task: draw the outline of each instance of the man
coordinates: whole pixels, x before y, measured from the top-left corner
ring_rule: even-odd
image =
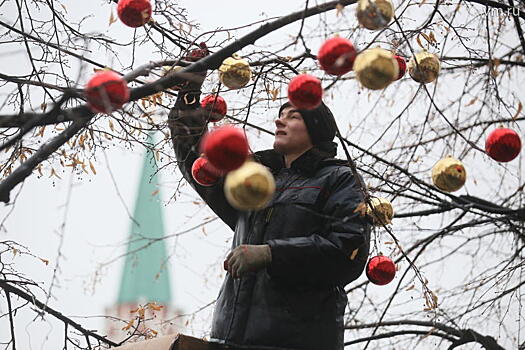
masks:
[[[231,251],[224,264],[228,272],[217,300],[212,323],[211,340],[243,349],[296,349],[343,350],[343,318],[347,299],[343,287],[362,273],[368,256],[370,235],[370,224],[353,211],[364,198],[346,162],[334,159],[337,145],[332,142],[336,132],[335,119],[326,104],[309,111],[295,109],[291,104],[285,103],[280,109],[277,117],[273,149],[254,153],[254,159],[269,168],[274,175],[277,189],[273,198],[265,209],[254,211],[238,211],[225,200],[222,181],[210,188],[197,185],[191,175],[192,162],[199,156],[199,143],[206,126],[206,115],[198,105],[200,90],[179,91],[178,101],[170,114],[170,124],[176,156],[182,174],[211,208],[235,233]]]

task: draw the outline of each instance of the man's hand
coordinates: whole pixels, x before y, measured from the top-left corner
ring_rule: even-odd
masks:
[[[269,245],[240,245],[230,252],[224,264],[224,268],[231,274],[233,278],[238,278],[248,272],[256,272],[264,268],[271,263],[271,250]]]

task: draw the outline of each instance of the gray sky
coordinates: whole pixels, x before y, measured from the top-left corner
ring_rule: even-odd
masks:
[[[0,240],[12,239],[28,247],[35,256],[50,260],[48,265],[35,258],[24,256],[15,257],[17,269],[41,284],[46,291],[53,281],[53,298],[48,304],[69,316],[80,316],[74,319],[88,328],[104,332],[103,319],[91,317],[99,315],[115,301],[123,259],[101,266],[124,252],[130,224],[128,211],[132,212],[142,159],[143,150],[136,148],[133,152],[115,145],[106,151],[107,159],[100,151],[94,164],[98,175],[83,175],[81,179],[66,173],[59,173],[62,179],[32,176],[25,182],[14,207],[0,205],[0,220],[9,215],[5,223],[6,231],[0,231]],[[175,305],[188,313],[212,301],[216,296],[222,281],[222,261],[228,250],[233,233],[222,222],[216,221],[206,226],[205,233],[200,229],[167,241],[168,253],[173,255],[170,265]],[[249,1],[224,1],[212,5],[207,1],[184,1],[179,4],[188,9],[188,17],[200,23],[202,31],[247,24],[268,17],[284,15],[304,7],[303,0],[285,1],[269,0],[255,4]],[[367,112],[382,96],[380,92],[357,91],[334,92],[333,110],[343,131],[352,123],[352,137],[368,145],[403,105],[394,105],[382,110],[384,114],[370,116]],[[204,205],[192,204],[199,198],[186,186],[178,202],[168,201],[176,187],[180,175],[161,171],[161,191],[165,205],[165,225],[167,234],[177,233],[196,225],[213,213]],[[32,321],[36,314],[27,308],[17,315],[17,346],[22,349],[55,349],[61,346],[63,339],[63,326],[47,316],[42,320]],[[77,19],[88,14],[93,14],[85,23],[85,30],[99,31],[124,42],[132,37],[133,31],[118,22],[108,26],[111,9],[116,13],[116,6],[103,1],[64,0],[68,13]],[[503,170],[499,167],[488,173],[482,171],[492,164],[486,159],[476,154],[466,166],[470,177],[462,193],[473,193],[483,197],[498,189],[499,183],[487,180],[498,177]],[[446,266],[459,266],[462,262],[454,258],[430,279],[432,284],[446,289],[461,282],[459,273],[445,274]],[[0,61],[11,70],[1,72],[15,74],[24,73],[27,67],[16,63],[19,57],[2,55]],[[209,330],[209,308],[187,333],[201,336]],[[283,42],[298,29],[294,26],[289,26],[260,42],[268,41]],[[271,147],[271,138],[251,132],[249,136],[254,149]],[[390,88],[389,92],[403,100],[417,89],[417,85],[406,83],[403,89]],[[454,146],[446,145],[442,149],[431,152],[421,161],[430,166],[440,157],[439,153],[448,154]],[[454,99],[464,86],[459,84],[440,84],[438,93],[446,93]],[[368,294],[385,297],[395,288],[393,284],[383,287],[369,286]],[[140,49],[135,60],[137,65],[156,59],[155,54]],[[7,319],[0,320],[0,340],[9,339]],[[240,107],[246,101],[232,93],[227,98],[231,106]],[[406,115],[405,126],[422,117],[424,111]],[[120,59],[126,61],[131,56],[131,47],[120,48]],[[105,59],[93,47],[92,55],[109,66],[115,63]],[[354,25],[355,5],[344,10]],[[523,91],[514,86],[508,86],[520,99],[524,101]],[[417,289],[404,295],[404,299],[421,296]],[[395,227],[402,235],[404,230],[415,230],[410,225]],[[266,114],[266,127],[271,127],[272,111]],[[14,18],[14,13],[0,13],[3,20]],[[510,187],[519,180],[516,175],[506,186]],[[53,271],[58,262],[57,278],[53,280]],[[85,84],[87,73],[80,80],[80,85]],[[391,247],[384,245],[383,252],[388,253]],[[13,191],[13,198],[19,192],[20,186]],[[428,221],[428,227],[441,223]],[[429,174],[420,176],[430,182]],[[378,149],[385,149],[388,145],[382,144]],[[402,306],[393,312],[403,312]],[[477,179],[479,183],[473,183],[470,179]],[[38,98],[33,107],[38,108]]]

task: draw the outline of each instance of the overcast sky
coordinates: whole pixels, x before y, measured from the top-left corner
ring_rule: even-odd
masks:
[[[53,299],[49,300],[49,305],[69,316],[80,316],[74,319],[89,329],[97,329],[104,335],[104,321],[99,317],[116,299],[123,259],[114,259],[124,252],[130,225],[128,212],[132,212],[137,188],[144,149],[135,148],[132,152],[117,145],[97,154],[95,164],[97,175],[72,176],[68,173],[60,173],[61,179],[31,176],[27,181],[12,192],[12,198],[17,198],[14,206],[0,206],[0,221],[7,217],[4,230],[0,231],[0,240],[14,240],[28,247],[35,256],[49,260],[49,266],[36,258],[25,256],[15,256],[16,268],[39,283],[47,291],[52,286]],[[168,252],[172,257],[170,264],[174,305],[187,312],[191,312],[215,299],[223,279],[222,262],[228,251],[233,233],[217,219],[206,226],[206,231],[199,229],[166,241]],[[236,27],[269,17],[285,15],[304,7],[304,0],[283,1],[269,0],[256,3],[248,1],[181,1],[179,5],[188,8],[188,18],[201,24],[201,32],[219,27]],[[193,203],[199,198],[187,186],[176,202],[169,200],[178,184],[179,174],[162,171],[160,175],[160,191],[164,208],[166,234],[175,234],[192,227],[211,217],[212,213],[205,205]],[[368,105],[373,105],[380,93],[362,93],[353,91],[333,105],[333,111],[344,131],[351,122],[357,139],[370,141],[373,134],[381,131],[381,123],[389,123],[401,105],[395,105],[372,123],[366,125]],[[34,321],[35,313],[26,308],[17,315],[17,344],[20,349],[58,349],[63,343],[63,326],[51,317]],[[102,32],[121,41],[131,40],[134,31],[118,22],[108,26],[111,9],[116,13],[116,6],[104,1],[62,0],[71,17],[78,19],[88,14],[93,15],[84,22],[84,30]],[[27,73],[27,65],[17,64],[22,56],[0,56],[4,68],[1,73],[14,74]],[[483,196],[499,186],[496,182],[480,181],[480,186],[470,180],[462,191]],[[209,331],[209,307],[187,332],[199,336]],[[254,149],[271,148],[271,137],[250,132],[249,136]],[[477,155],[478,168],[467,168],[471,178],[485,179],[496,174],[482,174],[486,160]],[[298,28],[289,26],[264,40],[285,41]],[[1,318],[0,323],[0,342],[9,339],[7,318]],[[382,287],[369,286],[367,293],[379,293],[386,297],[395,285]],[[135,62],[141,64],[155,58],[146,50],[138,50]],[[390,90],[392,94],[410,95],[417,87],[416,83],[406,89]],[[461,83],[444,87],[454,97],[462,91]],[[448,287],[460,282],[459,275],[447,274]],[[130,47],[120,48],[122,60],[128,59],[133,51]],[[2,20],[12,24],[16,14],[0,13]],[[95,51],[92,57],[112,67],[114,62],[105,62],[103,54]],[[423,160],[432,164],[440,157],[434,154]],[[422,118],[416,112],[406,116],[408,126],[411,118]],[[345,10],[349,17],[353,16],[355,8],[351,6]],[[448,266],[459,264],[456,258],[451,258]],[[395,229],[411,231],[414,227],[399,227]],[[38,108],[40,101],[33,101],[33,107]],[[515,88],[517,94],[523,97],[523,91]],[[269,111],[270,121],[276,111]],[[55,280],[52,272],[58,266]],[[235,100],[232,105],[244,103]],[[421,175],[428,182],[429,176]],[[360,113],[356,118],[354,110]]]

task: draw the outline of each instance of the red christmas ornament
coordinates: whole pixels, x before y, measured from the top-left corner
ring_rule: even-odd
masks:
[[[211,94],[205,97],[201,102],[201,107],[209,112],[205,115],[210,118],[208,119],[213,122],[217,122],[221,120],[226,114],[227,110],[227,105],[225,100],[220,96]]]
[[[293,78],[290,82],[288,88],[288,98],[292,105],[299,109],[309,110],[317,107],[321,104],[323,92],[321,82],[317,78],[307,74],[301,74]]]
[[[399,69],[399,74],[396,80],[398,80],[402,78],[405,75],[407,66],[406,63],[405,59],[403,57],[396,55],[394,55],[394,58],[397,60]]]
[[[205,42],[201,42],[198,47],[200,48],[192,49],[186,57],[186,60],[193,62],[197,61],[200,59],[209,55],[209,51]]]
[[[319,50],[317,58],[322,69],[329,74],[340,76],[352,70],[353,64],[357,53],[352,43],[347,39],[339,37],[335,37],[325,41]]]
[[[224,126],[216,129],[206,135],[203,140],[201,145],[201,149],[211,164],[220,171],[226,172],[234,170],[240,167],[247,160],[249,149],[247,140],[243,131],[232,126]]]
[[[199,184],[203,186],[210,186],[214,185],[222,175],[224,174],[211,165],[209,161],[204,157],[199,157],[193,163],[191,171],[193,179]]]
[[[117,10],[118,16],[123,23],[128,26],[134,28],[142,26],[150,20],[152,13],[152,8],[150,0],[119,0]]]
[[[368,261],[366,268],[366,274],[368,279],[373,283],[377,285],[385,285],[389,283],[394,279],[396,270],[394,262],[389,258],[385,256],[380,255],[372,258]]]
[[[118,74],[112,71],[102,71],[95,74],[89,81],[85,89],[85,94],[87,98],[88,105],[92,111],[103,113],[109,113],[117,109],[121,108],[123,104],[129,100],[130,94],[126,81]]]
[[[513,130],[506,128],[499,128],[492,131],[486,139],[485,150],[490,157],[499,162],[508,162],[517,157],[521,149],[521,140],[518,134]]]

